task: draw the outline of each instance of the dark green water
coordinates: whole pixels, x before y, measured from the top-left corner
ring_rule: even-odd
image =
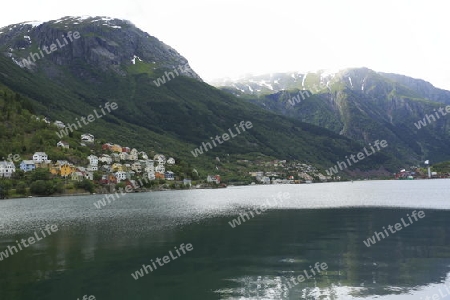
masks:
[[[0,202],[0,224],[4,225],[0,238],[0,252],[17,241],[32,236],[35,230],[49,224],[58,224],[59,231],[0,262],[0,299],[81,299],[83,295],[93,295],[98,299],[364,299],[418,299],[445,291],[445,284],[450,285],[450,241],[449,180],[409,182],[371,182],[235,188],[214,190],[168,192],[127,195],[99,211],[92,204],[102,196],[10,200]],[[414,210],[423,210],[426,216],[368,248],[362,242],[384,227],[398,223]],[[194,249],[137,280],[130,275],[152,260],[161,258],[184,242],[193,244]],[[288,192],[291,198],[273,202],[269,210],[234,228],[227,223],[240,214],[261,205],[265,199],[280,192]],[[328,270],[289,288],[287,281],[309,270],[317,262],[327,264]]]

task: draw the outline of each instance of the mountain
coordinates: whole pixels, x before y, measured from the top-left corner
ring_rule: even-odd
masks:
[[[59,120],[68,125],[73,124],[85,117],[113,102],[117,103],[118,109],[104,115],[81,127],[79,131],[92,133],[104,142],[111,141],[136,147],[150,153],[163,153],[188,162],[194,167],[205,172],[216,172],[216,157],[227,158],[219,165],[222,173],[237,177],[248,174],[235,163],[240,159],[267,160],[276,158],[309,162],[327,168],[348,154],[360,151],[363,145],[326,129],[267,111],[252,103],[246,102],[206,84],[189,66],[188,61],[173,49],[136,27],[128,21],[103,17],[66,17],[61,19],[42,23],[30,22],[11,25],[0,29],[0,83],[29,102],[36,115],[44,116],[53,121]],[[194,149],[207,142],[212,142],[210,138],[226,133],[242,121],[251,121],[253,128],[196,157],[192,153]],[[381,167],[391,170],[400,164],[398,159],[383,152],[360,163],[358,167],[362,169],[377,169]],[[6,145],[4,151],[15,151],[14,146]]]
[[[406,163],[415,164],[426,159],[436,162],[450,160],[450,138],[449,134],[450,124],[447,117],[435,111],[450,103],[450,92],[436,88],[426,81],[395,74],[381,73],[365,68],[334,71],[323,70],[303,73],[270,74],[240,79],[219,88],[244,100],[258,105],[269,111],[328,129],[362,143],[368,143],[376,138],[386,139],[391,144],[387,151]]]

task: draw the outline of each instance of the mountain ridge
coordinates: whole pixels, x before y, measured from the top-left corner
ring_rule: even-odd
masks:
[[[401,75],[376,72],[367,68],[346,69],[333,73],[322,71],[295,76],[287,74],[255,79],[247,78],[244,82],[236,83],[232,86],[220,87],[225,91],[273,112],[326,128],[360,142],[370,142],[376,132],[390,138],[396,150],[388,150],[405,161],[423,161],[431,156],[435,161],[450,160],[449,139],[450,122],[444,118],[431,122],[427,127],[417,128],[413,124],[424,118],[435,110],[450,102],[450,92],[436,88],[426,81],[412,78]],[[282,78],[284,85],[294,87],[291,89],[275,88]],[[263,89],[269,85],[273,86],[271,90]],[[254,94],[251,90],[260,92]]]
[[[165,76],[181,63],[187,63],[186,59],[148,34],[125,22],[113,20],[106,21],[99,17],[93,19],[70,17],[60,21],[46,22],[34,27],[30,24],[13,25],[6,27],[9,33],[0,34],[0,76],[0,82],[15,92],[28,98],[37,114],[66,123],[72,123],[81,116],[86,116],[107,101],[118,103],[119,109],[86,126],[85,131],[119,143],[130,144],[150,152],[164,152],[173,157],[187,161],[200,170],[216,170],[217,165],[216,156],[231,162],[221,166],[222,172],[241,176],[249,176],[235,163],[240,159],[271,159],[275,158],[306,161],[325,167],[360,149],[362,145],[326,129],[268,112],[251,103],[246,103],[203,82],[194,72],[176,76],[159,87],[154,83],[160,76]],[[250,121],[255,125],[251,130],[196,158],[190,153],[201,143],[210,141],[210,137],[223,132],[242,121]],[[50,44],[68,32],[80,31],[80,38],[64,47],[36,61],[31,68],[22,68],[14,61],[27,56],[29,52]],[[359,164],[360,169],[378,169],[383,165],[388,169],[394,169],[400,162],[394,157],[382,153]]]

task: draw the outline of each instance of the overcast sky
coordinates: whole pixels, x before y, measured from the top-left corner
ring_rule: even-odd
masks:
[[[75,1],[53,0],[38,1],[23,0],[18,3],[11,1],[3,3],[0,12],[0,27],[19,22],[35,20],[43,21],[57,19],[64,16],[97,15],[128,19],[140,28],[174,48],[189,60],[191,66],[204,80],[209,81],[216,78],[229,77],[233,78],[248,73],[258,74],[276,72],[317,70],[364,66],[378,71],[398,73],[429,81],[436,86],[450,90],[449,58],[450,48],[448,29],[449,25],[445,23],[448,13],[446,1],[387,0],[366,1],[362,0],[278,0],[274,1],[256,0],[142,0],[117,1],[111,0],[79,0]]]

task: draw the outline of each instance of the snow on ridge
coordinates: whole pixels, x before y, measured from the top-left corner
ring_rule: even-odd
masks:
[[[353,88],[352,80],[351,77],[348,77],[351,87]]]
[[[271,90],[273,91],[274,90],[272,85],[265,82],[267,81],[263,80],[259,83],[261,86],[265,86],[267,87]]]
[[[20,24],[26,25],[30,25],[34,28],[35,27],[37,27],[45,22],[41,21],[29,21],[27,22],[22,23]]]
[[[118,29],[123,28],[121,26],[117,26],[106,24],[101,24],[107,26],[111,28]]]

